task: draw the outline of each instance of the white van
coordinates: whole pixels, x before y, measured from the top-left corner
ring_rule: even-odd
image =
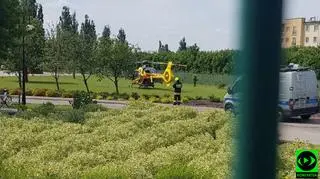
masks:
[[[319,112],[319,100],[317,80],[316,75],[314,71],[307,68],[302,68],[297,65],[290,64],[289,67],[281,68],[280,73],[280,87],[279,92],[278,115],[279,119],[281,120],[285,118],[299,116],[305,120],[310,119],[311,115],[315,114]],[[234,112],[237,111],[237,107],[239,104],[239,84],[241,81],[241,76],[234,81],[234,83],[228,89],[228,91],[224,98],[224,107],[226,111],[230,111]]]

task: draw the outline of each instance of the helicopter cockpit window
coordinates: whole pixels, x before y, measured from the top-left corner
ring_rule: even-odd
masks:
[[[157,71],[153,68],[146,68],[145,71],[147,73],[156,73]]]

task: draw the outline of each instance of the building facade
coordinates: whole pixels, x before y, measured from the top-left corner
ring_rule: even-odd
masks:
[[[320,29],[319,31],[320,25],[320,21],[313,17],[314,18],[309,18],[311,19],[307,22],[305,22],[305,45],[303,46],[311,46],[316,47],[320,45]]]
[[[305,18],[297,18],[287,19],[283,21],[282,28],[282,46],[283,48],[287,48],[295,46],[311,46],[315,47],[320,46],[320,19],[315,18],[317,17],[313,17],[308,20],[307,22]]]
[[[294,46],[304,46],[305,38],[305,18],[295,18],[291,19],[287,19],[283,22],[282,27],[282,47],[287,48]]]

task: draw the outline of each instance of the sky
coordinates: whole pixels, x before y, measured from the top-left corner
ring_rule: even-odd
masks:
[[[77,15],[77,19],[80,25],[84,20],[85,14],[88,14],[90,18],[95,21],[97,34],[101,34],[105,25],[110,25],[113,36],[117,34],[120,28],[124,28],[129,42],[138,46],[144,51],[156,51],[159,45],[159,41],[169,45],[169,49],[175,51],[179,46],[179,42],[184,36],[188,45],[197,44],[201,50],[210,50],[233,49],[238,47],[238,40],[240,20],[239,14],[240,12],[240,0],[201,0],[197,1],[193,0],[128,0],[37,0],[37,2],[43,5],[45,22],[45,28],[49,28],[49,25],[57,23],[63,6],[68,6],[73,14],[74,10]],[[285,5],[284,18],[299,17],[306,17],[307,19],[314,16],[320,17],[320,12],[318,9],[320,6],[320,0],[285,0]]]

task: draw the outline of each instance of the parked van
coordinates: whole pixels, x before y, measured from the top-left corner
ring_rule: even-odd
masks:
[[[302,68],[297,65],[291,64],[287,67],[281,68],[280,73],[279,95],[278,112],[278,116],[279,120],[290,117],[294,117],[299,116],[305,120],[310,119],[311,115],[315,114],[319,112],[319,100],[317,80],[316,75],[314,71],[307,68]],[[239,85],[242,79],[241,77],[238,77],[228,89],[228,91],[224,98],[224,107],[226,111],[231,111],[235,113],[239,104]]]

